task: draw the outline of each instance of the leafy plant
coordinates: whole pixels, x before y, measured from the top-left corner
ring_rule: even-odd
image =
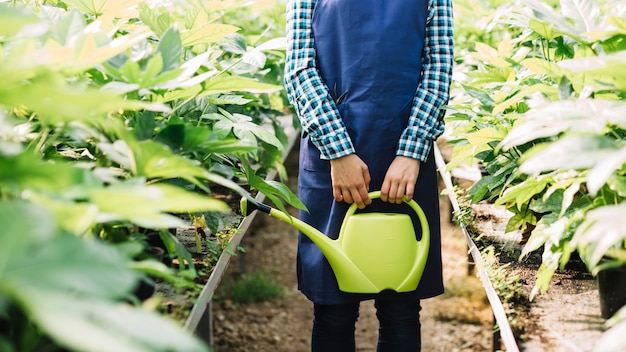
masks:
[[[243,275],[239,279],[220,288],[220,293],[237,304],[244,304],[248,303],[268,301],[284,297],[285,292],[285,288],[275,281],[272,277],[271,273],[266,270],[257,270],[251,273]]]
[[[582,1],[564,0],[557,3],[533,1],[500,5],[491,27],[501,29],[491,36],[503,38],[498,42],[477,43],[460,58],[461,83],[455,88],[458,96],[451,103],[450,123],[453,127],[455,150],[451,167],[463,163],[480,163],[486,174],[470,191],[472,201],[490,200],[514,213],[507,225],[507,231],[521,231],[526,242],[522,257],[544,245],[543,261],[533,295],[546,290],[553,272],[566,264],[574,251],[578,251],[593,273],[598,271],[597,260],[609,241],[613,244],[610,251],[622,252],[619,236],[593,237],[586,237],[592,242],[581,242],[584,233],[595,229],[595,209],[616,206],[623,201],[622,183],[624,160],[622,156],[624,133],[623,121],[624,79],[618,72],[623,72],[624,36],[623,8],[613,1]]]
[[[279,75],[275,71],[284,56],[278,31],[251,34],[252,42],[233,23],[226,23],[243,4],[237,1],[97,1],[67,0],[40,2],[0,1],[0,112],[0,206],[4,211],[0,255],[0,346],[10,350],[37,351],[55,347],[89,351],[106,346],[119,351],[206,350],[205,346],[167,319],[139,306],[131,291],[147,275],[158,276],[179,287],[192,285],[196,272],[189,253],[168,230],[186,224],[180,214],[217,214],[229,209],[225,203],[211,197],[215,189],[226,189],[248,198],[253,187],[299,207],[296,197],[277,183],[266,183],[264,177],[270,168],[281,168],[278,155],[283,154],[286,139],[280,117],[283,111]],[[158,235],[171,256],[180,257],[178,271],[146,256],[147,238]]]

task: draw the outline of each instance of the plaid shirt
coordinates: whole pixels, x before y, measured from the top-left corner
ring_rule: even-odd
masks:
[[[312,31],[312,19],[316,0],[289,0],[287,7],[287,52],[285,72],[285,86],[290,101],[296,109],[304,130],[309,134],[312,142],[320,151],[323,159],[333,159],[355,153],[354,147],[336,106],[316,67],[315,46]],[[427,158],[433,141],[444,132],[443,118],[445,111],[440,108],[448,101],[453,62],[453,25],[452,0],[429,0],[427,22],[422,63],[422,79],[414,97],[408,126],[404,131],[398,143],[396,155],[409,157],[423,161]]]

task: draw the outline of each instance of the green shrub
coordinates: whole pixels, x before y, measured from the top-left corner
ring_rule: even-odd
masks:
[[[269,270],[261,269],[244,275],[232,282],[224,285],[220,287],[221,297],[230,299],[234,304],[242,304],[260,302],[270,301],[283,298],[285,294],[285,288],[275,281]]]

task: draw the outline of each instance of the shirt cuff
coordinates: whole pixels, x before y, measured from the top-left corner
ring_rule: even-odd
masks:
[[[311,141],[317,148],[320,151],[321,159],[328,160],[335,159],[355,153],[355,149],[349,136],[346,131],[338,131],[333,133],[320,136],[310,135]]]
[[[414,134],[411,134],[409,130],[405,130],[402,135],[397,148],[396,155],[408,157],[419,160],[425,163],[432,148],[433,140],[426,138],[424,138]]]

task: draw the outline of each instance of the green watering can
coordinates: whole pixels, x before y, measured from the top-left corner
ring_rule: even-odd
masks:
[[[421,239],[417,241],[410,216],[406,214],[373,212],[354,214],[358,207],[353,203],[348,210],[343,221],[338,239],[333,240],[310,225],[279,210],[262,203],[248,202],[246,198],[241,198],[241,211],[246,216],[257,210],[268,214],[294,226],[315,243],[327,259],[336,277],[340,291],[351,293],[378,293],[384,290],[392,290],[398,292],[407,292],[415,290],[419,283],[426,263],[430,244],[430,236],[429,227],[424,212],[415,201],[405,202],[416,212],[422,227]],[[380,198],[380,191],[369,193],[370,199]]]

